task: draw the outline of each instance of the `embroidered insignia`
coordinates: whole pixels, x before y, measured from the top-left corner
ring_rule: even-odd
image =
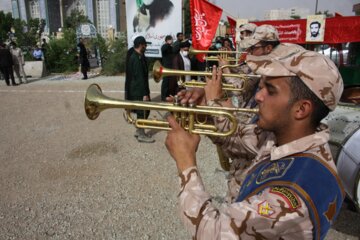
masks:
[[[250,186],[253,181],[256,177],[256,174],[252,174],[250,178],[247,182],[246,185],[247,187]]]
[[[259,214],[265,217],[269,217],[275,213],[275,212],[271,207],[268,202],[264,201],[262,203],[258,204],[258,214]]]
[[[328,208],[326,212],[324,214],[328,221],[331,222],[336,214],[336,198],[334,201],[329,203]]]
[[[299,198],[298,197],[294,192],[287,188],[283,187],[276,186],[271,188],[270,193],[273,193],[280,196],[287,202],[291,209],[296,209],[302,206]]]
[[[271,179],[276,179],[281,177],[285,175],[287,171],[291,166],[294,160],[294,158],[289,158],[287,159],[283,159],[275,161],[272,161],[261,169],[257,178],[256,181],[257,184],[264,182]]]
[[[247,187],[249,187],[255,179],[256,178],[256,174],[252,174],[248,180],[244,182],[244,185]],[[246,188],[244,187],[240,189],[240,193],[238,194],[241,194]]]

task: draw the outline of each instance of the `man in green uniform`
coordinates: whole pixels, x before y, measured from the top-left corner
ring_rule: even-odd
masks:
[[[146,39],[142,36],[138,36],[134,41],[134,50],[129,59],[128,66],[128,71],[127,76],[130,78],[126,87],[126,92],[127,100],[140,101],[150,101],[150,94],[148,74],[148,67],[146,58],[144,54],[146,50],[147,44]],[[135,135],[139,142],[144,142],[151,143],[155,141],[151,136],[146,135],[144,129],[137,129]],[[147,119],[149,115],[150,111],[140,110],[133,111],[137,114],[137,119]]]

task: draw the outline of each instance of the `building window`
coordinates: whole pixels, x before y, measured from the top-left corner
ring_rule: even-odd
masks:
[[[97,15],[96,13],[97,19],[97,29],[98,33],[102,35],[102,37],[106,38],[107,34],[107,30],[109,26],[110,22],[110,13],[109,0],[97,0],[96,3],[96,7]]]
[[[40,19],[40,5],[39,0],[30,0],[29,3],[30,18],[31,17],[33,19],[37,18]]]

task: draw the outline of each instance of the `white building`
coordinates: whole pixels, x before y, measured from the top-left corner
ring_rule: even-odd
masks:
[[[57,32],[59,28],[63,27],[65,17],[70,15],[71,11],[76,9],[83,12],[96,27],[98,32],[104,37],[107,38],[107,32],[110,27],[114,29],[116,33],[125,32],[126,30],[125,0],[0,0],[3,1],[7,1],[11,2],[12,14],[14,18],[19,18],[25,21],[35,18],[43,19],[46,21],[45,32],[52,33]]]
[[[294,7],[295,8],[285,9],[276,9],[265,11],[264,18],[264,20],[277,20],[288,19],[292,19],[293,16],[298,16],[301,18],[306,18],[309,14],[310,16],[310,11],[309,9]]]

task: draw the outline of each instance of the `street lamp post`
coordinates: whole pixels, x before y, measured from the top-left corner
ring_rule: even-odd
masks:
[[[316,0],[315,11],[315,16],[317,14],[318,4],[318,0]]]
[[[60,15],[61,29],[64,25],[64,13],[63,4],[63,0],[59,0],[60,10]]]

